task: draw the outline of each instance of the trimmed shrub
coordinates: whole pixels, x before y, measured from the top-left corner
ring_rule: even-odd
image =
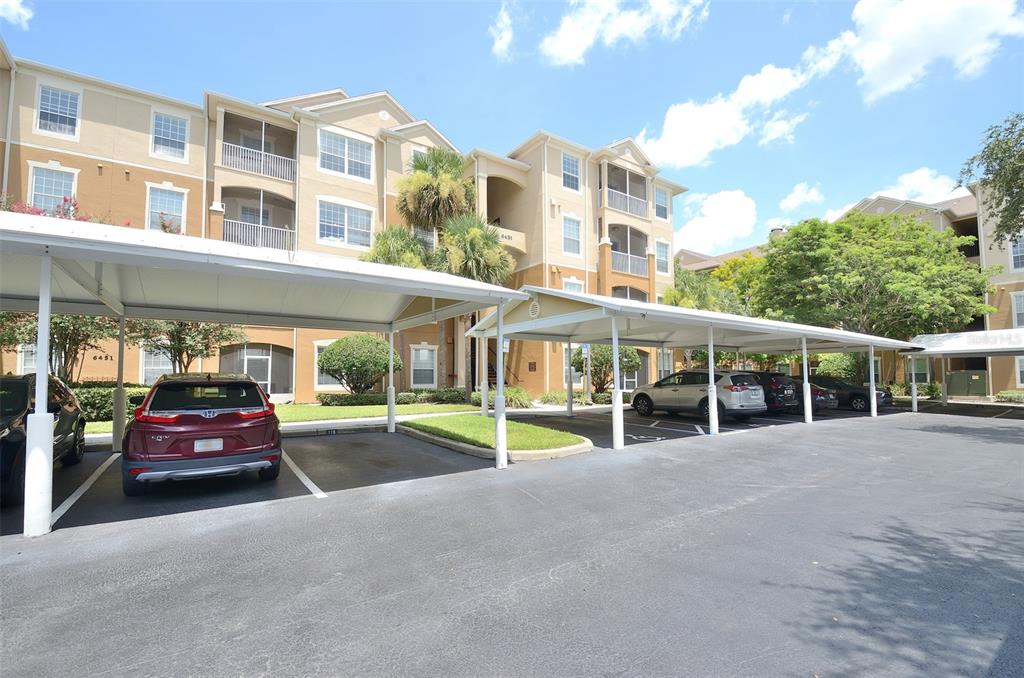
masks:
[[[932,381],[931,383],[919,385],[919,395],[929,398],[937,398],[941,397],[941,384]]]
[[[456,404],[465,402],[465,390],[462,388],[443,388],[434,392],[434,398],[433,402],[445,404]]]
[[[906,396],[910,394],[910,384],[904,383],[892,383],[888,387],[894,397]]]
[[[318,357],[318,369],[337,380],[353,394],[364,394],[387,374],[389,356],[391,350],[387,341],[374,335],[366,334],[354,334],[334,341]],[[400,355],[394,351],[394,369],[399,372],[403,366]]]
[[[116,387],[116,380],[95,380],[91,381],[86,381],[70,384],[69,387],[74,391],[81,388],[110,388],[112,389]],[[124,388],[149,388],[146,384],[124,382]]]
[[[521,387],[517,386],[508,386],[505,390],[506,408],[524,409],[533,407],[532,398],[528,391]],[[494,407],[496,391],[493,387],[488,390],[488,396],[489,406]],[[480,393],[476,390],[471,397],[471,403],[476,406],[481,406]]]
[[[321,405],[328,406],[352,406],[375,405],[387,405],[387,400],[386,393],[367,393],[357,394],[335,393],[318,393],[317,398]]]
[[[995,399],[999,402],[1024,403],[1024,390],[1005,390],[996,394]]]
[[[416,403],[429,403],[434,402],[435,392],[431,390],[426,391],[416,392]]]
[[[407,404],[415,404],[417,401],[417,395],[412,392],[402,392],[396,394],[396,404],[404,405]]]
[[[601,393],[592,393],[593,403],[596,405],[610,405],[612,402],[612,393],[609,391]],[[621,391],[623,404],[631,404],[631,393],[625,391]]]
[[[541,403],[552,405],[565,405],[567,400],[565,391],[550,391],[541,395],[539,399]],[[591,404],[586,399],[585,393],[580,391],[573,391],[573,400],[574,404],[583,405]]]
[[[111,421],[113,417],[113,387],[109,386],[101,387],[84,387],[72,389],[78,398],[87,421]],[[126,414],[130,417],[135,407],[127,401],[133,396],[139,395],[144,396],[150,391],[148,386],[126,388]]]

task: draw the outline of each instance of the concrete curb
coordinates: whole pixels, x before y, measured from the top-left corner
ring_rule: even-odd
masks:
[[[407,436],[461,453],[485,459],[495,459],[495,453],[493,449],[479,447],[465,443],[438,436],[402,425],[398,425],[397,430]],[[580,436],[584,442],[569,446],[542,450],[508,450],[509,460],[513,462],[524,462],[560,458],[592,451],[593,443],[587,438]]]

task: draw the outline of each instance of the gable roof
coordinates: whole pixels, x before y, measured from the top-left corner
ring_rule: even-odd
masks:
[[[417,120],[404,124],[384,129],[380,133],[385,134],[389,133],[402,138],[408,139],[407,133],[418,128],[427,128],[437,136],[452,150],[461,153],[457,147],[435,127],[429,121],[425,120]]]
[[[314,102],[319,99],[327,97],[334,97],[334,99],[347,99],[348,95],[342,88],[334,88],[328,90],[282,98],[258,103],[260,106],[277,108],[282,107],[297,107],[304,108],[303,102]]]
[[[400,125],[410,123],[417,119],[395,99],[387,90],[357,96],[334,102],[331,102],[309,106],[307,110],[321,113],[326,111],[337,110],[365,103],[370,102],[376,99],[381,99],[386,101],[394,107],[405,119],[400,121]]]

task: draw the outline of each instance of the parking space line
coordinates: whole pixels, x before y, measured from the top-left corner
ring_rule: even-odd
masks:
[[[706,435],[704,430],[701,426],[697,424],[693,424],[697,432],[698,433],[702,435]]]
[[[656,420],[649,426],[652,427],[657,427],[657,426],[660,422],[660,420]]]
[[[992,418],[996,418],[1001,417],[1014,411],[1012,410],[1014,409],[1008,409],[998,414],[992,415]]]
[[[295,463],[287,453],[282,450],[282,457],[285,462],[302,483],[311,493],[315,497],[319,499],[327,498],[327,494],[322,491]]]
[[[88,490],[113,462],[120,458],[121,453],[113,453],[59,506],[51,513],[51,525],[56,523],[71,507]]]

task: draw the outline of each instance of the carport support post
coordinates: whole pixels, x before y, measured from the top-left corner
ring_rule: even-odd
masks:
[[[571,339],[567,341],[567,356],[565,368],[567,401],[566,408],[566,415],[570,417],[573,415],[573,372],[571,364],[572,356],[572,344]]]
[[[495,460],[497,469],[505,469],[508,465],[506,421],[504,387],[505,376],[504,371],[504,328],[503,324],[504,302],[500,301],[497,307],[497,326],[496,330],[497,350],[496,372],[497,372],[496,392],[494,412],[495,428]]]
[[[113,392],[112,402],[113,406],[112,452],[122,452],[122,441],[125,429],[126,413],[125,391],[123,381],[126,323],[125,315],[121,315],[119,319],[117,368],[117,384]]]
[[[941,404],[944,406],[948,405],[948,379],[947,362],[945,356],[939,356],[941,371],[942,382],[941,383]]]
[[[480,382],[481,406],[481,415],[487,418],[489,409],[489,396],[488,392],[489,386],[488,363],[489,339],[485,336],[477,340],[483,345],[480,349],[481,359]]]
[[[708,377],[709,381],[707,391],[709,435],[717,435],[719,432],[719,426],[717,392],[715,374],[714,339],[713,326],[709,324],[708,331]]]
[[[813,423],[813,407],[809,377],[808,358],[806,342],[806,338],[802,336],[801,341],[802,365],[802,373],[803,377],[802,390],[804,419],[805,423]]]
[[[35,400],[33,413],[28,415],[25,463],[25,485],[23,513],[23,534],[28,537],[45,535],[51,531],[53,452],[53,416],[48,411],[48,374],[50,350],[49,340],[51,305],[51,278],[52,266],[51,255],[41,256],[38,302],[38,320],[36,349]]]
[[[918,393],[916,381],[916,357],[910,356],[908,359],[910,363],[911,383],[911,398],[912,412],[918,412]]]
[[[396,429],[395,410],[394,366],[394,331],[388,333],[389,344],[388,367],[387,406],[387,429],[389,433],[394,433]]]
[[[869,392],[870,416],[877,417],[877,405],[876,382],[876,378],[874,366],[874,349],[873,345],[869,345]]]
[[[620,387],[620,361],[619,340],[616,318],[612,316],[611,323],[612,353],[613,385],[612,390],[612,446],[614,450],[624,449],[624,429],[622,397]]]

